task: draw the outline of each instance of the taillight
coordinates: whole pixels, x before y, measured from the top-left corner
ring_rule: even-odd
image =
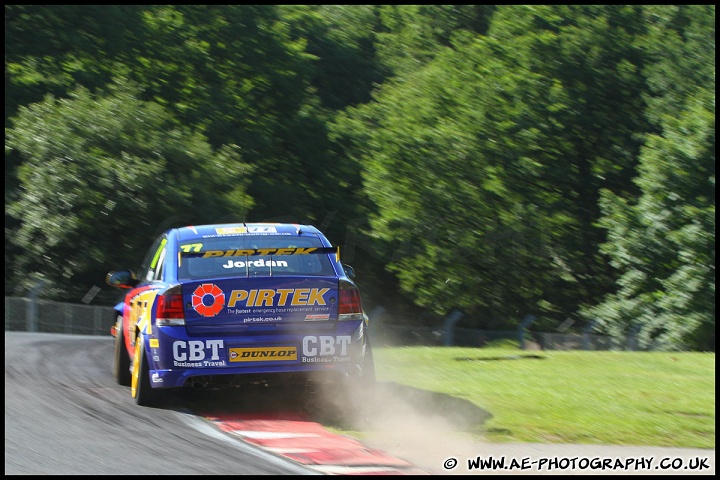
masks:
[[[363,320],[363,314],[359,290],[358,290],[356,286],[346,281],[340,281],[339,288],[339,304],[338,308],[339,320]]]
[[[170,288],[158,296],[156,300],[156,323],[158,326],[181,325],[185,325],[181,287],[178,285]]]

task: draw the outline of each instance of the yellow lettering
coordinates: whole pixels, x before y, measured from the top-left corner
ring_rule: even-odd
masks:
[[[317,289],[319,288],[313,288],[309,296],[308,300],[307,305],[325,305],[326,303],[323,296],[330,288]]]
[[[291,289],[278,289],[277,292],[280,296],[277,306],[285,306],[287,299],[288,295],[292,293],[295,290]]]
[[[228,257],[233,256],[271,255],[291,255],[296,254],[298,255],[309,254],[319,249],[316,247],[299,247],[297,248],[273,248],[251,249],[223,250],[209,250],[204,253],[203,258],[222,256]],[[179,247],[185,252],[193,251],[198,252],[203,244],[190,244]]]
[[[256,301],[255,306],[262,306],[264,302],[265,306],[273,306],[273,298],[275,294],[275,291],[270,289],[263,289],[260,290]]]
[[[303,289],[296,289],[292,300],[291,305],[307,305],[307,297],[311,289],[305,288]]]
[[[249,307],[254,306],[258,307],[265,306],[272,306],[276,305],[280,307],[286,306],[290,297],[290,305],[296,306],[307,305],[327,305],[324,296],[330,289],[328,288],[303,288],[299,289],[272,289],[234,290],[230,293],[227,305],[228,308],[233,308],[239,303],[247,300],[245,305]],[[274,302],[277,295],[277,303]]]
[[[231,293],[230,298],[227,305],[230,308],[234,307],[237,302],[245,300],[248,296],[248,292],[245,290],[233,290]]]

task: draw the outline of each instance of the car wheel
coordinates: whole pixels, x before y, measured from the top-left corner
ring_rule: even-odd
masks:
[[[122,316],[120,314],[117,319],[117,327],[114,343],[114,376],[118,384],[124,386],[130,386],[131,382],[130,361],[129,354],[124,339],[122,320]]]
[[[143,406],[156,406],[159,402],[159,394],[154,390],[150,384],[149,370],[149,366],[142,339],[142,335],[138,335],[135,344],[135,350],[133,362],[131,382],[131,394],[137,404]]]

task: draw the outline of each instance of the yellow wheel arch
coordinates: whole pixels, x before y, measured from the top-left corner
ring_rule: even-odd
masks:
[[[131,380],[131,394],[132,398],[136,398],[140,379],[139,377],[141,368],[141,356],[143,345],[141,335],[138,335],[135,342],[135,348],[133,360]]]

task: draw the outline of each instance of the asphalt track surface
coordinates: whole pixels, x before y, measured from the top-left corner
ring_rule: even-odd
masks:
[[[603,474],[666,474],[715,474],[715,450],[581,445],[500,444],[478,443],[463,434],[464,427],[482,421],[489,414],[461,400],[390,383],[380,383],[373,404],[352,405],[345,399],[273,389],[259,389],[219,396],[215,393],[187,393],[158,408],[137,407],[127,387],[118,386],[112,376],[112,337],[105,337],[19,332],[5,332],[5,475],[101,475],[140,474],[283,475],[344,474],[378,475],[429,474]],[[335,432],[347,429],[361,432],[361,441]],[[495,468],[478,463],[495,461]]]

